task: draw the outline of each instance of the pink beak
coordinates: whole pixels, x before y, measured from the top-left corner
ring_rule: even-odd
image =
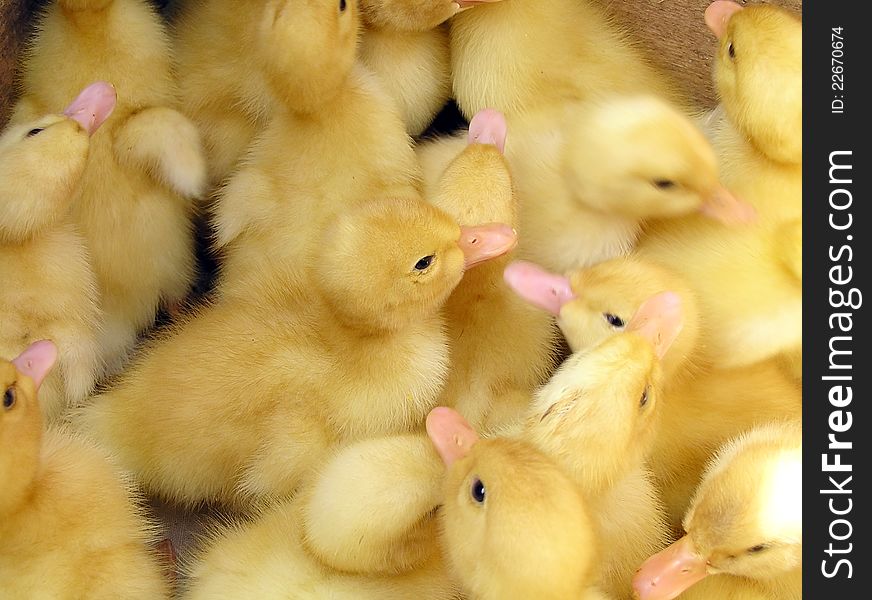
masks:
[[[523,261],[515,261],[508,265],[504,272],[504,278],[507,284],[522,298],[531,304],[546,311],[555,316],[559,316],[561,308],[576,297],[567,278],[546,271],[534,263]]]
[[[665,549],[649,558],[638,570],[633,580],[633,586],[639,600],[671,600],[700,580],[707,576],[707,560],[696,553],[689,536],[685,536]]]
[[[517,235],[514,229],[504,224],[488,224],[471,227],[460,226],[461,234],[458,245],[464,253],[465,261],[465,268],[468,269],[487,260],[501,256],[512,250],[517,245]]]
[[[63,114],[77,121],[91,136],[111,114],[116,104],[116,93],[113,85],[105,82],[97,82],[86,87],[68,107],[64,110]]]

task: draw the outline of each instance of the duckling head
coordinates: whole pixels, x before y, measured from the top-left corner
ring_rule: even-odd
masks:
[[[670,290],[680,296],[683,319],[683,326],[669,353],[663,358],[663,371],[669,377],[693,358],[692,353],[698,337],[699,319],[696,299],[683,281],[672,272],[642,258],[632,256],[612,259],[574,272],[567,277],[546,271],[533,263],[522,261],[512,262],[504,271],[504,278],[517,294],[532,304],[553,314],[571,349],[575,352],[585,351],[595,346],[608,337],[624,331],[627,325],[646,300],[658,293]]]
[[[515,232],[508,226],[501,224],[461,227],[443,211],[418,199],[392,199],[372,202],[337,216],[325,229],[315,262],[314,282],[333,312],[344,323],[361,329],[378,330],[395,330],[435,314],[461,280],[465,270],[510,251],[516,244]]]
[[[24,499],[36,475],[40,455],[43,421],[37,397],[38,388],[51,369],[57,357],[57,349],[51,341],[40,341],[34,343],[17,357],[10,361],[0,359],[0,392],[2,399],[0,410],[0,481],[4,482],[0,490],[0,517],[19,506]]]
[[[515,226],[517,219],[517,209],[509,166],[503,155],[507,134],[507,125],[504,115],[492,109],[485,109],[477,113],[470,122],[467,146],[446,168],[440,179],[435,198],[430,200],[462,224],[472,224],[488,222],[500,222]]]
[[[594,347],[574,354],[566,360],[548,382],[535,394],[525,425],[528,438],[570,472],[586,492],[595,493],[610,486],[630,469],[642,463],[651,447],[657,427],[662,375],[660,361],[682,327],[681,299],[673,292],[663,292],[643,303],[622,333],[608,337]]]
[[[85,167],[89,146],[89,137],[111,113],[115,103],[115,92],[112,85],[100,82],[87,86],[62,114],[44,116],[31,122],[10,126],[0,138],[0,243],[16,243],[29,239],[67,213],[75,187]]]
[[[575,485],[553,461],[525,441],[500,438],[481,440],[461,416],[451,409],[440,407],[432,410],[427,420],[427,431],[449,469],[444,482],[444,502],[440,515],[445,546],[453,570],[473,597],[484,599],[514,597],[559,598],[578,597],[593,564],[595,541],[583,501]]]
[[[712,148],[700,130],[686,117],[663,101],[654,97],[640,96],[613,99],[593,106],[592,110],[581,112],[579,118],[570,121],[564,154],[563,173],[567,186],[581,205],[607,213],[614,213],[637,219],[673,217],[700,211],[708,216],[728,223],[745,222],[754,218],[753,208],[735,197],[719,183],[716,157]]]
[[[293,110],[304,112],[313,112],[337,94],[354,64],[360,26],[358,0],[269,0],[265,3],[256,36],[256,50],[259,62],[275,94]]]
[[[798,424],[774,423],[750,431],[727,443],[710,462],[682,523],[687,535],[643,564],[634,579],[634,587],[642,600],[670,600],[707,575],[724,573],[763,581],[776,578],[802,566],[802,451],[801,428]]]
[[[765,5],[757,5],[746,8],[728,0],[718,0],[708,7],[705,14],[706,23],[720,40],[715,63],[715,81],[718,92],[729,118],[763,154],[778,162],[796,164],[802,162],[802,25],[799,19],[783,9]]]

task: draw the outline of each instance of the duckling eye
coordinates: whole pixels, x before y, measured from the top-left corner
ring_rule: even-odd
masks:
[[[434,255],[428,255],[418,260],[414,266],[414,269],[418,271],[424,271],[430,267],[435,257]]]
[[[623,328],[625,324],[621,318],[616,315],[608,313],[604,313],[603,315],[606,320],[609,324],[611,326],[615,328]]]
[[[3,398],[3,407],[6,411],[10,409],[15,405],[16,399],[16,392],[14,387],[10,387],[6,389]]]
[[[44,130],[44,128],[34,128],[29,131],[26,135],[27,139],[28,138],[32,137],[38,134]]]
[[[483,504],[484,502],[486,493],[484,484],[479,478],[474,479],[470,490],[471,496],[476,503]]]
[[[731,59],[735,58],[736,54],[734,46],[732,42],[731,41],[728,45],[728,53]]]
[[[346,9],[347,5],[346,0],[340,0],[339,4],[339,8],[340,12],[344,12]]]
[[[642,408],[646,406],[648,402],[649,396],[649,389],[650,388],[646,387],[643,392],[641,396],[639,404],[640,408]]]
[[[676,184],[673,180],[663,179],[658,179],[653,182],[658,189],[665,190],[675,188]]]
[[[760,544],[753,547],[752,547],[747,550],[747,553],[752,554],[758,553],[768,549],[769,546],[765,544]]]

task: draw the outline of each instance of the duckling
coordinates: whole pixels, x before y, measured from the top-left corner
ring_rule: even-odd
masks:
[[[460,3],[450,0],[361,0],[360,7],[365,27],[360,42],[360,60],[378,76],[384,88],[396,103],[408,133],[414,136],[422,134],[451,96],[451,85],[448,31],[442,24],[460,10]]]
[[[634,578],[634,587],[641,600],[670,600],[688,589],[687,596],[698,593],[700,598],[724,597],[746,599],[790,600],[802,598],[802,442],[801,425],[797,422],[774,422],[744,433],[723,446],[710,463],[684,518],[685,536],[644,563]]]
[[[261,0],[242,12],[234,0],[194,0],[184,4],[174,24],[174,46],[178,68],[182,105],[201,132],[206,152],[210,187],[214,188],[233,172],[249,145],[285,103],[290,102],[299,109],[308,111],[329,100],[354,63],[359,27],[358,2],[342,0],[321,0],[305,3],[282,0]],[[286,88],[295,90],[291,98],[284,92]]]
[[[554,0],[547,2],[532,0],[511,0],[478,6],[455,16],[450,22],[452,84],[455,97],[462,112],[468,119],[480,110],[491,107],[506,113],[512,127],[517,126],[512,117],[536,109],[604,96],[655,92],[659,97],[677,99],[677,95],[665,75],[656,72],[622,30],[594,3],[574,0]]]
[[[502,273],[510,258],[508,254],[481,266],[467,274],[446,302],[445,313],[451,345],[451,370],[439,401],[440,405],[454,407],[480,429],[492,429],[519,419],[526,409],[533,390],[543,383],[555,365],[556,332],[548,315],[529,306],[506,285]],[[466,226],[482,222],[500,222],[515,226],[517,209],[512,180],[501,150],[505,145],[507,130],[503,115],[495,111],[482,111],[472,118],[468,136],[469,144],[446,169],[430,200]]]
[[[733,2],[718,0],[708,7],[705,14],[706,23],[720,40],[715,60],[715,83],[725,116],[715,122],[712,140],[720,159],[723,179],[730,189],[752,204],[763,214],[778,219],[801,217],[802,161],[802,21],[787,11],[774,6],[756,5],[745,9]]]
[[[86,165],[91,136],[113,110],[116,94],[110,84],[99,82],[85,88],[61,115],[48,115],[9,127],[0,137],[0,186],[4,200],[0,208],[0,278],[4,283],[0,295],[0,353],[10,355],[22,345],[43,338],[52,338],[60,349],[59,368],[50,374],[42,387],[41,405],[47,422],[56,422],[66,408],[85,399],[91,390],[101,369],[97,341],[100,313],[96,278],[91,267],[85,241],[70,218],[70,203]]]
[[[24,58],[22,78],[24,96],[16,111],[17,122],[59,106],[90,81],[99,78],[113,82],[119,94],[115,110],[92,141],[87,165],[72,205],[73,217],[87,241],[102,298],[105,317],[99,341],[108,375],[120,370],[139,333],[152,324],[158,307],[176,308],[189,293],[194,274],[194,247],[191,199],[204,191],[205,169],[199,136],[194,125],[174,109],[177,100],[170,62],[169,40],[159,16],[147,0],[57,0],[42,13],[33,43]]]
[[[691,377],[710,366],[698,360],[699,346],[705,335],[705,320],[700,313],[695,295],[684,280],[668,269],[635,255],[612,259],[583,269],[578,269],[566,276],[548,272],[535,264],[524,261],[514,261],[503,271],[506,282],[522,298],[556,317],[558,325],[572,352],[588,351],[607,338],[625,330],[632,317],[648,298],[670,289],[680,299],[683,318],[682,326],[670,343],[670,352],[662,357],[661,366],[666,384]]]
[[[506,151],[519,199],[519,228],[524,232],[518,251],[519,257],[536,262],[551,270],[565,272],[626,254],[632,250],[646,220],[700,212],[727,223],[744,222],[750,218],[749,208],[719,184],[715,155],[702,133],[684,115],[654,96],[627,96],[570,104],[552,110],[533,112],[509,122],[512,133]],[[450,156],[459,152],[460,140],[453,138],[423,145],[419,151],[427,183]]]
[[[604,597],[592,584],[597,556],[594,527],[581,494],[573,481],[547,456],[530,444],[516,439],[495,439],[479,440],[474,430],[462,416],[450,408],[437,407],[427,417],[427,431],[448,469],[444,482],[444,503],[439,514],[443,543],[451,571],[471,597],[476,599],[575,598],[598,600]]]
[[[341,600],[404,600],[411,598],[426,600],[454,600],[459,597],[459,591],[450,579],[439,557],[408,573],[385,575],[365,575],[341,572],[324,565],[307,552],[302,539],[302,530],[299,520],[299,499],[275,503],[249,522],[236,524],[213,531],[205,542],[202,550],[186,565],[187,587],[181,597],[187,600],[245,598],[319,600],[326,598]]]
[[[629,96],[566,106],[562,112],[551,111],[532,114],[513,127],[512,146],[507,150],[521,199],[520,227],[526,232],[519,248],[520,257],[539,263],[550,270],[564,272],[627,254],[635,245],[645,222],[654,219],[668,221],[684,215],[702,213],[709,220],[739,225],[753,218],[752,209],[720,184],[715,156],[702,133],[682,114],[654,96]]]
[[[244,508],[251,498],[290,497],[331,446],[369,437],[411,431],[435,404],[448,368],[447,342],[439,310],[468,267],[506,252],[516,241],[507,227],[461,228],[443,212],[424,202],[378,199],[338,215],[320,236],[317,256],[310,257],[310,287],[285,289],[280,282],[270,291],[265,287],[249,298],[220,300],[151,345],[110,390],[100,396],[78,416],[82,428],[117,453],[120,461],[153,494],[184,504],[218,501]]]
[[[137,506],[132,486],[109,461],[102,451],[78,436],[61,429],[44,431],[37,392],[57,359],[57,346],[46,340],[33,343],[12,361],[0,360],[0,388],[3,392],[3,403],[0,409],[0,477],[4,483],[0,493],[0,589],[10,598],[168,598],[168,590],[157,561],[148,550],[153,531]]]
[[[565,361],[545,386],[536,393],[522,429],[524,438],[549,456],[576,482],[586,502],[604,551],[597,570],[599,586],[614,597],[630,597],[632,574],[647,553],[666,544],[668,536],[663,510],[645,461],[654,443],[661,401],[662,377],[658,358],[664,356],[682,326],[681,298],[669,291],[657,294],[643,303],[621,333],[608,338],[589,350],[575,353]]]
[[[785,371],[776,358],[747,366],[729,369],[713,369],[668,388],[664,396],[659,430],[649,462],[667,511],[667,516],[674,529],[679,530],[682,518],[705,470],[706,463],[719,447],[734,437],[754,427],[773,420],[792,419],[800,420],[802,411],[801,389],[789,372]]]

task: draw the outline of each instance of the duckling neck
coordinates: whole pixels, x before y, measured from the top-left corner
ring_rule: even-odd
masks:
[[[8,451],[0,467],[0,479],[3,483],[3,487],[0,491],[0,533],[15,520],[14,516],[25,506],[35,493],[39,470],[39,447],[25,446]],[[0,534],[0,541],[5,536]]]
[[[800,566],[780,576],[764,580],[758,580],[757,583],[766,590],[768,596],[775,600],[800,600],[802,597],[802,571]]]

